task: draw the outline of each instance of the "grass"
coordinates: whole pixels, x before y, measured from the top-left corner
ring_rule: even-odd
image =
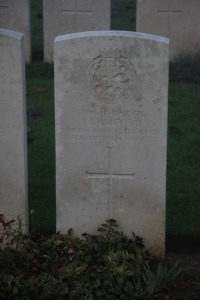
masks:
[[[32,130],[28,134],[29,145],[28,150],[29,192],[29,210],[34,210],[37,226],[45,231],[55,231],[55,160],[54,113],[53,66],[45,64],[35,64],[27,68],[27,108],[36,110],[36,112],[41,113],[41,116],[35,117],[28,117],[28,127]]]
[[[32,51],[32,58],[34,59],[38,59],[42,60],[43,58],[43,23],[42,4],[42,0],[31,0],[31,25]]]
[[[197,242],[200,236],[200,220],[199,216],[200,208],[200,175],[200,162],[199,158],[200,146],[200,128],[199,123],[200,99],[200,86],[197,84],[199,76],[200,64],[200,55],[196,55],[196,60],[193,55],[181,56],[170,64],[170,78],[174,80],[170,82],[169,89],[169,119],[167,171],[167,235],[170,239],[178,241],[183,240]],[[36,214],[36,221],[39,227],[46,231],[55,231],[55,188],[54,117],[53,72],[53,66],[40,63],[35,63],[28,67],[27,72],[27,106],[35,108],[42,112],[42,116],[37,118],[28,118],[28,125],[31,129],[29,136],[30,140],[33,139],[28,148],[29,186],[29,209],[35,210]],[[125,1],[121,0],[112,0],[112,29],[127,30],[134,30],[135,26],[135,1],[131,9],[125,7]],[[33,20],[33,31],[36,36],[33,40],[33,49],[42,49],[41,38],[41,30],[37,29],[41,24],[41,19],[37,17],[41,1],[34,1]],[[38,30],[39,30],[39,37],[37,38]]]
[[[196,84],[184,83],[170,83],[169,110],[169,123],[168,146],[168,163],[167,186],[167,232],[169,236],[176,237],[180,236],[183,239],[190,239],[200,236],[200,220],[199,216],[200,208],[199,196],[200,186],[199,178],[200,172],[200,162],[198,158],[200,149],[200,142],[199,138],[200,134],[199,118],[198,113],[200,106],[199,98],[200,94],[200,86]]]
[[[200,81],[200,51],[195,50],[193,51],[183,52],[181,53],[177,56],[170,62],[170,79],[177,82],[180,81],[194,82],[199,83]]]
[[[111,26],[112,30],[122,30],[135,31],[135,24],[136,22],[135,17],[136,5],[136,1],[130,1],[130,7],[127,5],[126,4],[127,0],[112,0],[112,6],[111,4],[112,9],[111,20]]]

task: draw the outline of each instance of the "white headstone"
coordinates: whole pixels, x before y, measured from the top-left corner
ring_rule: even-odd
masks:
[[[25,71],[23,35],[20,33],[8,30],[0,29],[0,112],[0,195],[0,214],[3,214],[7,220],[13,219],[17,220],[18,215],[22,219],[22,223],[27,225],[27,176],[26,145],[26,130],[25,93]],[[28,228],[26,225],[25,229],[27,232]]]
[[[91,30],[110,30],[111,11],[111,7],[110,0],[43,0],[43,11],[44,33],[44,60],[48,62],[53,62],[53,43],[55,38],[60,35]]]
[[[26,62],[30,63],[31,59],[31,35],[30,14],[30,0],[0,0],[0,27],[3,28],[20,32],[24,34],[25,49],[26,57]]]
[[[167,122],[168,68],[168,39],[146,34],[112,31],[99,31],[66,35],[56,38],[54,47],[55,79],[56,157],[57,230],[63,232],[72,227],[75,233],[94,232],[97,227],[108,218],[116,219],[124,233],[130,236],[132,231],[143,237],[147,246],[156,256],[163,256],[165,247],[165,209]]]
[[[199,16],[200,6],[200,1],[198,0],[137,0],[137,7],[136,30],[140,32],[155,34],[167,37],[170,39],[170,56],[172,57],[182,52],[191,51],[195,51],[200,49],[200,20]]]

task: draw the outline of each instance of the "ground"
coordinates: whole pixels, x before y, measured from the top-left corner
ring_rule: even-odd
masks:
[[[166,257],[168,264],[172,264],[178,260],[180,261],[180,266],[182,271],[177,278],[169,288],[167,292],[168,296],[163,299],[168,300],[200,300],[200,247],[190,248],[184,247],[181,249],[173,250],[168,252]]]

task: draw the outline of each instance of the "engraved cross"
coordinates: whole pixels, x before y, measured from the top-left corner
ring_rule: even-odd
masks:
[[[163,14],[168,14],[166,15],[175,14],[181,14],[184,12],[181,10],[172,10],[171,8],[171,11],[169,7],[169,10],[158,10],[158,13]]]
[[[171,8],[171,0],[167,0],[169,1],[168,4],[168,9],[160,10],[162,9],[158,10],[158,13],[163,14],[167,14],[169,17],[169,15],[178,14],[182,14],[183,12],[183,10],[181,9],[175,9]],[[174,0],[172,0],[173,2],[174,5]]]
[[[173,16],[179,16],[183,14],[185,12],[181,9],[173,9],[171,6],[171,0],[169,0],[168,7],[168,9],[162,9],[158,10],[158,14],[166,15],[168,19],[168,29],[167,27],[168,33],[168,37],[170,33],[170,28],[171,22],[170,18]]]
[[[76,30],[79,30],[79,16],[82,15],[91,15],[91,10],[85,9],[79,9],[78,7],[77,0],[74,1],[75,5],[75,8],[73,9],[63,9],[62,12],[63,15],[73,15],[75,18]]]
[[[7,2],[9,1],[5,0],[0,0],[0,9],[2,12],[8,9],[9,7],[8,3]]]
[[[110,216],[110,206],[112,194],[112,183],[113,179],[117,178],[118,179],[135,179],[135,173],[129,174],[114,174],[112,171],[112,153],[113,147],[108,147],[108,155],[107,168],[107,172],[97,173],[86,172],[88,180],[89,179],[108,179],[108,213]]]
[[[0,5],[0,12],[3,12],[9,8],[9,6],[7,5]]]

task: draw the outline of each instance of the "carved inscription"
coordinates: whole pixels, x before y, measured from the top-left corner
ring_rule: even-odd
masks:
[[[109,50],[105,50],[99,53],[89,64],[86,71],[86,81],[87,87],[93,96],[100,101],[109,104],[117,104],[125,101],[129,96],[131,89],[135,94],[137,101],[138,97],[136,82],[136,72],[132,64],[120,51],[111,49]]]
[[[64,138],[69,141],[83,142],[90,141],[98,141],[107,142],[111,141],[115,143],[128,141],[139,142],[157,142],[159,136],[160,130],[147,128],[144,121],[145,115],[144,111],[137,111],[109,110],[101,111],[101,112],[93,110],[82,109],[77,111],[77,119],[81,121],[81,125],[77,126],[68,126],[63,128]]]
[[[93,140],[100,141],[113,141],[117,143],[118,142],[128,141],[139,142],[154,142],[158,141],[158,137],[160,130],[140,129],[122,129],[110,128],[104,129],[96,127],[94,127],[92,131],[87,128],[80,128],[78,127],[74,128],[68,127],[64,129],[64,136],[66,140],[77,141],[89,141]]]
[[[14,123],[0,123],[0,136],[5,136],[14,135],[16,131],[16,130],[20,130],[21,128],[20,126]]]
[[[125,126],[125,127],[129,126],[133,127],[137,127],[141,125],[141,118],[145,116],[143,111],[124,111],[120,109],[121,110],[101,110],[100,112],[93,110],[90,111],[85,109],[82,109],[79,114],[79,118],[83,118],[83,123],[87,124],[90,126],[99,126],[106,127],[104,126],[120,127]]]

